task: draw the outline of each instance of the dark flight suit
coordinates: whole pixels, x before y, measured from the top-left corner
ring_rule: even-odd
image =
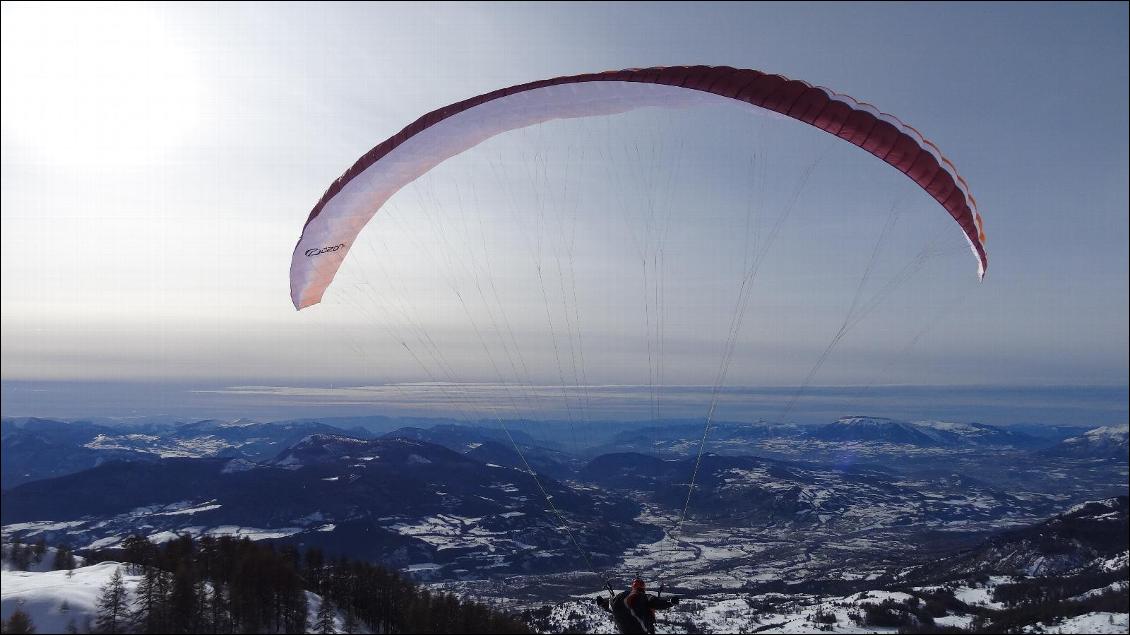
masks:
[[[625,635],[653,635],[655,631],[655,611],[669,608],[678,601],[675,597],[661,598],[639,591],[624,591],[617,594],[610,600],[603,598],[597,598],[598,605],[611,612],[619,632]]]

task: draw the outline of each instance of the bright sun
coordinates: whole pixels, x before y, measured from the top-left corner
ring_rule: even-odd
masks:
[[[138,164],[172,149],[189,131],[199,116],[200,87],[189,49],[177,43],[153,9],[141,3],[103,4],[88,3],[46,4],[3,3],[2,24],[2,120],[4,143],[33,149],[46,161],[54,163]]]

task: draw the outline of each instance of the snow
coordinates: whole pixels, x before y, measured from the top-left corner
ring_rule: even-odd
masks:
[[[693,594],[685,597],[678,607],[658,616],[668,626],[661,632],[686,633],[684,624],[693,623],[696,632],[814,633],[823,631],[838,633],[896,633],[899,629],[867,626],[856,623],[853,618],[863,614],[862,607],[890,601],[900,603],[926,593],[940,591],[943,587],[919,587],[908,592],[879,590],[870,590],[845,596],[824,596],[799,593],[769,593],[753,595],[738,589],[722,590],[726,582],[719,571],[714,571],[711,590],[701,595]],[[1008,576],[991,576],[987,583],[957,588],[954,592],[957,598],[979,608],[965,613],[955,612],[933,619],[937,627],[970,628],[976,615],[986,613],[983,609],[1000,610],[1005,606],[992,601],[992,592],[998,586],[1015,580]],[[578,599],[558,604],[549,615],[550,632],[612,632],[604,622],[605,616],[591,604],[591,599]],[[1052,624],[1034,624],[1027,627],[1026,632],[1073,633],[1127,633],[1127,614],[1093,613]],[[817,621],[817,615],[834,616],[834,623],[826,624]]]
[[[406,567],[406,570],[410,572],[429,571],[440,569],[442,565],[431,563],[419,563],[417,564],[411,564]]]
[[[388,524],[387,528],[400,534],[420,540],[430,545],[439,551],[451,549],[475,549],[479,558],[484,557],[492,561],[491,565],[477,565],[480,570],[504,564],[505,553],[516,551],[531,551],[537,547],[523,543],[515,538],[512,530],[492,531],[480,525],[483,518],[462,517],[451,514],[439,514],[417,519],[396,519],[400,522]],[[554,550],[542,550],[547,557],[555,556]]]
[[[1105,439],[1116,442],[1120,440],[1124,442],[1130,436],[1130,432],[1126,427],[1108,426],[1093,429],[1086,432],[1084,436],[1094,440]]]
[[[112,547],[123,541],[118,536],[109,536],[94,541],[87,545],[84,549],[93,550],[108,548]]]
[[[178,515],[189,515],[220,508],[222,505],[210,500],[210,502],[194,507],[183,509],[176,509],[169,511],[158,512],[153,515],[163,515],[167,516]]]
[[[1026,628],[1026,632],[1094,634],[1121,633],[1127,633],[1130,628],[1130,615],[1122,613],[1094,612],[1064,620],[1056,624],[1046,625],[1042,623]]]
[[[203,527],[188,527],[175,531],[163,531],[152,534],[147,537],[152,543],[160,544],[178,539],[181,535],[188,534],[194,536],[198,536],[203,532]]]
[[[966,629],[970,628],[973,620],[973,615],[961,615],[951,614],[946,616],[934,618],[935,625],[942,627],[952,627]]]
[[[915,425],[945,431],[959,433],[972,433],[976,434],[981,432],[979,429],[967,423],[954,422],[935,420],[923,420],[913,422]]]
[[[16,534],[33,535],[45,532],[56,531],[82,526],[86,521],[68,521],[64,522],[44,521],[31,521],[33,522],[15,523],[3,526],[4,533],[9,535]]]
[[[912,597],[905,592],[870,591],[845,597],[833,597],[818,599],[803,595],[791,596],[772,594],[752,597],[741,595],[710,596],[706,601],[690,599],[684,602],[685,608],[692,611],[693,621],[704,632],[804,633],[820,632],[816,614],[833,615],[836,621],[826,630],[838,633],[895,633],[899,629],[862,626],[852,620],[851,614],[860,612],[860,606],[868,604],[878,604],[886,600],[901,601]],[[772,608],[768,610],[759,609],[756,600],[769,601]]]
[[[185,439],[161,437],[152,435],[138,434],[112,435],[100,434],[83,446],[90,449],[101,450],[121,450],[142,452],[159,456],[163,458],[180,457],[194,458],[218,455],[222,451],[229,448],[236,448],[243,444],[235,444],[211,435],[207,435]]]
[[[3,571],[0,575],[0,601],[0,617],[6,621],[18,607],[28,614],[38,633],[64,633],[71,621],[81,630],[85,630],[84,625],[87,619],[94,620],[97,612],[97,605],[101,590],[121,564],[114,562],[105,562],[75,569],[71,571],[29,572]],[[141,576],[128,575],[122,567],[123,581],[131,597]],[[65,601],[69,610],[62,610]]]
[[[868,591],[856,595],[859,604],[873,604],[877,605],[888,600],[896,602],[903,602],[907,600],[912,599],[912,595],[902,592],[893,592],[881,591]]]
[[[28,614],[37,633],[64,633],[70,625],[80,632],[88,632],[96,619],[98,602],[103,588],[116,571],[120,569],[129,600],[135,595],[141,576],[128,574],[126,566],[116,562],[105,562],[68,571],[35,572],[3,571],[0,575],[0,618],[6,621],[17,608]],[[307,624],[313,626],[322,601],[321,596],[306,591],[308,609]],[[335,632],[344,632],[344,618],[338,611],[335,620]]]
[[[992,599],[993,590],[996,585],[1010,582],[1012,578],[995,576],[990,579],[989,585],[974,587],[960,587],[954,590],[954,596],[959,600],[971,606],[980,606],[999,610],[1006,607],[1003,603],[997,602]]]
[[[209,529],[204,533],[214,536],[231,536],[237,538],[248,538],[252,540],[274,539],[287,537],[303,531],[303,528],[297,527],[292,527],[272,529],[265,529],[250,527],[244,527],[229,525],[223,525]]]
[[[838,633],[896,633],[899,629],[859,625],[852,619],[863,614],[862,607],[890,601],[901,603],[923,592],[938,591],[939,587],[918,588],[909,593],[899,591],[871,590],[844,596],[822,596],[799,593],[768,593],[753,595],[739,588],[720,590],[727,585],[720,572],[714,571],[711,589],[702,595],[692,594],[685,596],[679,606],[658,616],[666,626],[661,632],[678,633],[687,632],[684,625],[692,622],[696,630],[688,632],[722,633],[814,633],[823,631]],[[550,615],[549,624],[551,632],[615,632],[604,624],[605,616],[593,605],[590,599],[579,597],[575,600],[558,604]],[[954,613],[934,620],[938,626],[969,628],[978,610],[964,614]],[[964,589],[968,597],[984,603],[994,586],[1011,579],[997,575],[986,588]],[[818,622],[818,615],[835,617],[831,624]],[[685,585],[680,584],[679,591],[687,591]]]
[[[1108,499],[1084,501],[1069,508],[1063,515],[1071,515],[1082,511],[1087,507],[1093,505],[1101,505],[1113,510],[1117,508],[1119,504],[1117,498],[1110,498]]]
[[[837,419],[834,423],[836,424],[853,426],[884,427],[892,424],[903,423],[888,418],[865,416],[849,416]]]
[[[404,570],[408,575],[420,581],[434,580],[443,572],[443,565],[432,563],[418,563],[408,565]]]
[[[260,540],[284,538],[304,531],[303,527],[288,527],[269,529],[231,525],[221,525],[216,527],[193,526],[180,528],[174,531],[170,530],[157,532],[146,536],[150,541],[156,543],[162,543],[177,539],[181,535],[188,534],[195,537],[204,535],[217,536],[228,536],[236,538],[248,538],[253,541]],[[319,531],[332,531],[332,529],[319,529]]]
[[[1100,565],[1103,570],[1108,571],[1115,571],[1127,567],[1130,563],[1130,550],[1112,558],[1103,560]]]
[[[313,632],[317,621],[317,615],[321,607],[322,599],[319,595],[306,590],[307,606],[307,632]],[[335,609],[334,626],[334,633],[344,633],[344,617],[339,609]]]

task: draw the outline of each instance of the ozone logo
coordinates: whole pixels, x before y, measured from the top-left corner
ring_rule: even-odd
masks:
[[[304,252],[307,257],[317,256],[326,253],[334,252],[346,246],[342,243],[337,245],[319,248],[315,248],[309,249]]]

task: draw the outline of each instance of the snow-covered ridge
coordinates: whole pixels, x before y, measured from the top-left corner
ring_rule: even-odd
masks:
[[[174,539],[183,533],[197,537],[205,535],[246,537],[252,540],[275,539],[313,531],[330,531],[321,516],[295,519],[292,526],[261,528],[209,522],[198,517],[214,517],[213,513],[224,506],[215,500],[199,501],[180,501],[172,504],[143,506],[111,518],[59,522],[43,521],[16,523],[3,526],[4,535],[19,535],[28,540],[44,537],[52,540],[61,535],[65,535],[72,539],[72,543],[84,549],[116,548],[130,533],[139,533],[158,543]]]
[[[260,422],[245,418],[241,418],[227,422],[223,422],[219,424],[219,427],[248,427],[258,425],[260,425]]]
[[[1125,443],[1130,436],[1130,430],[1126,427],[1108,426],[1104,426],[1087,431],[1082,437],[1093,442],[1098,441],[1118,442]],[[1074,439],[1069,439],[1067,442],[1073,441]],[[1076,437],[1075,439],[1080,439],[1080,437]]]
[[[1124,426],[1105,426],[1091,429],[1080,435],[1064,439],[1056,446],[1047,449],[1044,453],[1049,456],[1064,457],[1083,459],[1118,459],[1127,460],[1130,449],[1130,430]]]
[[[275,467],[292,470],[297,470],[310,464],[336,459],[349,459],[350,455],[360,449],[368,449],[374,442],[347,436],[316,433],[304,437],[270,463]]]
[[[913,422],[913,424],[919,427],[961,435],[969,437],[981,437],[1007,433],[1007,431],[997,427],[984,424],[965,422],[942,421],[938,420],[922,420]]]
[[[857,415],[844,417],[815,431],[812,437],[825,441],[845,442],[860,441],[871,443],[892,443],[907,446],[953,448],[989,446],[1008,446],[1023,445],[1033,441],[1025,435],[996,426],[972,422],[961,422],[937,420],[904,421],[883,417]]]
[[[344,445],[361,446],[369,445],[371,441],[360,439],[354,437],[343,435],[335,435],[320,433],[305,436],[297,443],[292,448],[297,448],[301,446],[320,445],[330,444],[331,443]]]
[[[1071,507],[1064,512],[1065,515],[1071,515],[1079,513],[1083,511],[1090,506],[1100,506],[1112,511],[1118,510],[1121,505],[1118,498],[1110,498],[1106,499],[1082,502]]]
[[[1112,426],[1105,426],[1092,429],[1079,436],[1068,438],[1063,441],[1064,445],[1072,446],[1085,445],[1108,446],[1125,446],[1130,438],[1130,432],[1127,428]]]
[[[889,418],[869,416],[860,416],[848,416],[837,419],[834,423],[840,425],[863,426],[887,426],[896,423],[904,423]]]

